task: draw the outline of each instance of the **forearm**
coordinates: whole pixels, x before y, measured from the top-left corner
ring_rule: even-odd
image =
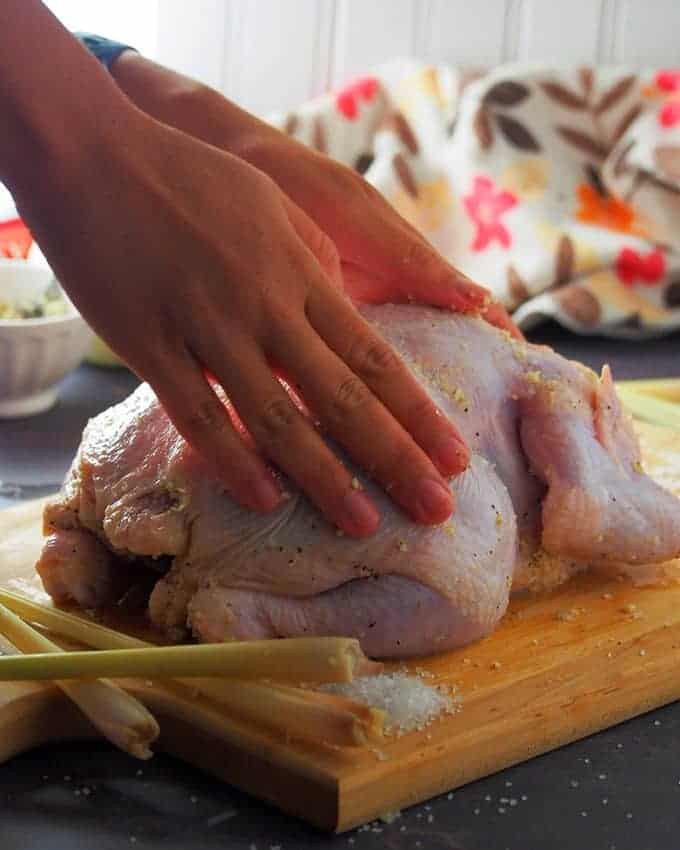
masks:
[[[3,128],[0,134],[0,177],[20,199],[57,189],[87,156],[88,151],[101,145],[116,132],[116,125],[125,119],[125,100],[106,72],[64,28],[39,0],[4,0],[0,5],[0,112],[3,116]]]
[[[126,51],[111,65],[111,73],[123,92],[129,97],[136,106],[154,118],[215,146],[245,159],[250,159],[249,152],[254,150],[261,141],[285,137],[278,130],[237,106],[218,92],[199,82],[162,66],[131,51]]]

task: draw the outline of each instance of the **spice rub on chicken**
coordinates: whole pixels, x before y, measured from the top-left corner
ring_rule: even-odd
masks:
[[[290,497],[271,515],[254,514],[238,506],[225,492],[216,475],[181,438],[147,384],[87,425],[79,451],[60,495],[45,510],[46,546],[37,567],[46,589],[57,602],[74,601],[85,607],[108,606],[120,596],[136,572],[154,576],[148,608],[153,623],[175,635],[188,628],[201,641],[307,635],[357,636],[367,654],[379,657],[403,657],[437,652],[483,637],[495,627],[506,609],[510,591],[526,585],[527,565],[539,552],[562,558],[571,569],[584,565],[620,565],[628,570],[680,556],[680,501],[644,474],[630,421],[620,408],[608,369],[601,377],[545,348],[518,341],[478,319],[411,305],[363,306],[360,311],[397,350],[444,413],[454,421],[472,449],[469,469],[449,483],[457,501],[455,516],[438,527],[417,526],[358,468],[353,472],[383,514],[378,532],[365,540],[339,536],[302,494],[287,482]]]

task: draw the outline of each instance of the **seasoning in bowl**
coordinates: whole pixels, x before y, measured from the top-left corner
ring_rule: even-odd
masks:
[[[65,315],[68,310],[68,304],[58,286],[52,285],[42,295],[22,299],[11,302],[3,299],[3,294],[0,289],[0,320],[31,319]]]

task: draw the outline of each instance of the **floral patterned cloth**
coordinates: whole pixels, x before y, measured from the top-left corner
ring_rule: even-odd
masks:
[[[357,169],[457,267],[493,291],[525,329],[548,315],[576,331],[636,338],[680,329],[680,70],[636,72],[621,68],[578,68],[570,71],[515,65],[484,73],[403,61],[384,66],[374,74],[300,107],[293,113],[271,116],[272,122],[300,140]]]

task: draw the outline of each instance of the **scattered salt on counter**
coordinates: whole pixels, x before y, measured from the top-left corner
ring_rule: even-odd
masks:
[[[320,690],[336,694],[365,703],[386,713],[388,730],[398,734],[422,729],[442,714],[453,714],[460,709],[459,699],[453,696],[448,686],[437,686],[425,683],[420,677],[401,672],[394,672],[359,678],[350,683],[335,683],[321,686]]]

